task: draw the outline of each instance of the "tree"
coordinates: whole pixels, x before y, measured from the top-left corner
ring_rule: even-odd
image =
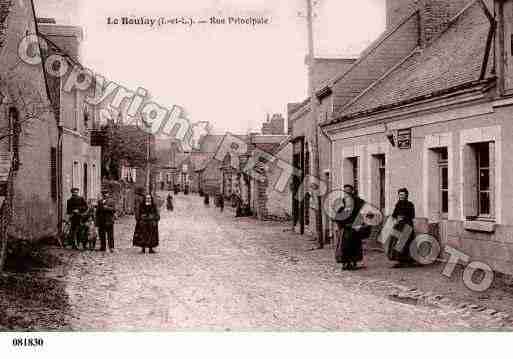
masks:
[[[126,162],[132,167],[136,167],[145,168],[147,161],[147,148],[148,134],[136,125],[124,125],[121,119],[121,114],[113,112],[112,117],[102,127],[105,141],[102,147],[102,177],[115,180],[119,180],[120,169],[122,162]],[[151,151],[153,155],[150,159],[150,164],[154,164],[157,161],[154,155],[155,151]],[[151,135],[152,147],[154,147],[154,136]]]

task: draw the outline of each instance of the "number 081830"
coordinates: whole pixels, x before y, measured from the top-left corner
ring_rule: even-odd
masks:
[[[44,340],[41,338],[14,338],[12,341],[13,346],[18,347],[42,347],[44,344]]]

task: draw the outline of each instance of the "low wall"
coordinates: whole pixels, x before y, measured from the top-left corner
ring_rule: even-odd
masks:
[[[449,246],[457,250],[470,257],[470,261],[479,261],[488,264],[494,271],[511,275],[513,274],[513,226],[495,225],[493,232],[483,232],[465,229],[463,221],[445,221],[441,223],[442,243],[445,246]]]

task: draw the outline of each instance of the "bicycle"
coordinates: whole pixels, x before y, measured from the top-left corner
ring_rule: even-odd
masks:
[[[88,232],[89,228],[83,223],[80,224],[78,231],[78,235],[74,239],[71,232],[71,222],[68,220],[62,220],[62,232],[59,239],[60,244],[63,249],[69,246],[73,249],[79,249],[79,245],[81,244],[85,247],[87,242]]]
[[[73,241],[71,237],[71,225],[70,221],[65,219],[64,221],[63,219],[61,226],[62,230],[58,238],[61,248],[66,248],[66,246],[70,245],[73,247],[75,243],[72,243]]]

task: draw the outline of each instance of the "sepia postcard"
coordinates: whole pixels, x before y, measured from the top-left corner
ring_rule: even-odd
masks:
[[[180,343],[188,353],[200,357],[240,347],[237,357],[311,356],[329,355],[310,349],[331,347],[339,355],[413,355],[405,347],[417,339],[403,332],[429,333],[452,349],[467,348],[470,356],[492,346],[468,337],[456,346],[447,334],[492,332],[505,342],[513,327],[513,161],[509,156],[513,151],[513,0],[147,0],[0,0],[0,352],[10,357],[30,353],[38,355],[67,342],[66,355],[104,352],[116,342],[128,355],[143,347]],[[296,335],[276,344],[267,334]],[[414,345],[416,357],[430,354]],[[374,342],[376,333],[391,335]],[[337,336],[330,344],[323,341],[336,332]],[[261,335],[250,342],[247,333]],[[298,352],[281,351],[275,344]]]

